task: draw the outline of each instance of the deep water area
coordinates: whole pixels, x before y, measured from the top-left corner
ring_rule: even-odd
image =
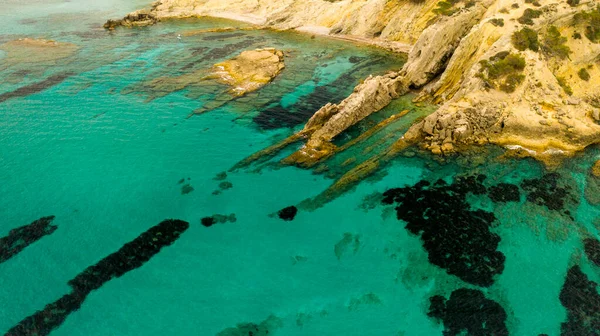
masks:
[[[7,17],[0,21],[0,44],[28,37],[75,44],[75,52],[59,59],[33,54],[16,61],[0,47],[0,334],[69,336],[250,335],[298,336],[303,335],[389,336],[470,335],[568,335],[583,336],[600,335],[600,182],[589,170],[600,157],[600,148],[590,148],[551,171],[535,160],[509,157],[498,147],[481,147],[449,157],[433,156],[414,147],[405,149],[351,188],[308,209],[304,201],[317,199],[352,168],[384,152],[415,122],[435,110],[435,106],[412,103],[413,94],[406,95],[337,136],[332,142],[343,150],[308,169],[284,165],[279,161],[303,145],[301,140],[270,157],[234,170],[238,162],[292,135],[325,103],[342,101],[366,77],[401,69],[406,56],[368,46],[295,32],[247,29],[248,24],[213,18],[168,19],[150,27],[106,31],[102,23],[149,4],[145,1],[50,1],[26,3],[6,0]],[[220,84],[191,84],[185,74],[204,75],[215,64],[257,48],[275,48],[284,51],[285,68],[269,85],[236,99]],[[361,136],[389,117],[408,110],[407,114],[365,136]]]

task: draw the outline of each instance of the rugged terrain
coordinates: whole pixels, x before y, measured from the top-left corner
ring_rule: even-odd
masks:
[[[407,62],[401,71],[367,79],[355,89],[354,93],[340,104],[329,104],[315,113],[302,132],[302,136],[308,138],[305,146],[286,161],[310,166],[336,149],[329,141],[347,128],[388,104],[391,100],[412,90],[419,90],[419,101],[430,101],[440,106],[437,111],[412,127],[395,148],[416,143],[436,154],[448,154],[475,144],[494,143],[550,163],[600,141],[600,10],[596,1],[570,0],[446,0],[281,0],[161,0],[146,12],[140,11],[132,15],[147,14],[158,19],[209,15],[243,20],[275,29],[294,29],[366,40],[382,45],[402,44],[411,46]]]

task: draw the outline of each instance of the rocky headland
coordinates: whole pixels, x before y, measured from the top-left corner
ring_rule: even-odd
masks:
[[[154,4],[147,14],[157,19],[202,16],[223,17],[246,21],[274,29],[290,29],[369,40],[380,44],[399,43],[411,46],[407,62],[401,71],[365,79],[350,96],[339,104],[328,104],[316,113],[301,133],[307,138],[306,145],[286,161],[301,163],[315,161],[332,151],[331,140],[346,129],[410,90],[419,90],[418,101],[431,101],[440,106],[437,111],[418,123],[399,141],[418,144],[436,154],[448,154],[475,144],[496,144],[525,155],[532,156],[549,163],[555,158],[569,155],[600,141],[600,28],[597,23],[600,12],[595,1],[565,0],[483,0],[475,1],[453,0],[348,0],[336,1],[314,0],[238,0],[234,1],[210,0],[163,0]]]
[[[320,196],[318,203],[334,197],[374,171],[408,147],[416,145],[435,154],[444,156],[469,149],[476,145],[494,144],[504,147],[509,155],[534,157],[549,166],[556,166],[564,159],[600,141],[600,7],[596,1],[573,0],[310,0],[163,0],[154,4],[148,13],[157,19],[208,16],[222,17],[254,23],[260,28],[284,30],[290,29],[362,41],[385,47],[403,45],[408,52],[407,61],[400,71],[367,78],[355,88],[352,94],[339,103],[330,103],[319,109],[300,131],[279,143],[256,153],[234,167],[238,168],[270,157],[290,144],[305,140],[303,146],[281,162],[310,168],[340,150],[331,141],[351,126],[385,107],[395,99],[410,92],[417,94],[416,102],[427,102],[438,106],[434,113],[418,121],[389,148],[358,164],[335,182],[333,186]]]

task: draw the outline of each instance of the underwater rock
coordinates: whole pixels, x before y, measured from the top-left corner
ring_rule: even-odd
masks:
[[[573,195],[571,185],[565,184],[560,181],[561,175],[557,173],[548,173],[539,178],[527,179],[522,181],[521,186],[527,193],[527,201],[542,206],[544,206],[553,211],[562,211],[570,217],[569,209],[565,209],[567,205],[575,205],[579,202],[578,198]]]
[[[103,26],[106,30],[113,30],[116,28],[121,26],[129,28],[134,27],[141,27],[153,25],[160,21],[156,16],[149,11],[145,10],[140,10],[129,14],[122,19],[113,20],[109,19]]]
[[[43,237],[43,236],[52,234],[57,228],[57,226],[51,224],[55,217],[53,216],[46,216],[48,217],[43,217],[35,221],[28,225],[23,226],[10,230],[9,235],[0,239],[0,263],[4,262],[19,253],[28,246],[32,244]]]
[[[227,177],[227,172],[223,171],[219,173],[212,179],[218,181],[222,181],[226,179]]]
[[[5,63],[11,66],[20,65],[30,66],[34,64],[42,63],[48,65],[53,65],[59,60],[66,58],[75,54],[79,47],[75,44],[64,42],[59,42],[51,40],[27,38],[13,40],[0,45],[0,50],[6,52],[6,56],[1,59],[0,63]]]
[[[600,295],[597,290],[598,284],[591,280],[582,272],[581,267],[577,265],[570,268],[567,273],[565,281],[561,290],[559,298],[561,303],[567,311],[567,320],[561,324],[561,335],[566,336],[578,336],[582,335],[591,336],[596,336],[600,335]]]
[[[266,319],[258,324],[254,323],[240,323],[235,327],[228,328],[216,334],[216,336],[268,336],[275,335],[277,330],[283,326],[283,321],[279,318],[273,315],[271,315]]]
[[[248,51],[244,51],[238,56],[234,58],[214,65],[212,72],[206,79],[215,79],[219,82],[227,85],[232,88],[228,91],[233,95],[238,97],[257,90],[272,81],[284,68],[283,52],[272,48]]]
[[[185,230],[189,228],[189,223],[179,220],[166,220],[143,233],[132,241],[124,245],[116,252],[104,258],[94,265],[89,267],[67,283],[73,289],[71,293],[65,295],[56,301],[48,305],[43,309],[24,319],[17,325],[7,332],[5,336],[26,336],[30,335],[45,336],[63,323],[69,314],[79,309],[87,296],[94,290],[98,289],[107,282],[128,272],[140,267],[154,256],[164,247],[173,244]]]
[[[183,195],[191,193],[194,189],[190,184],[186,184],[181,187],[181,194]]]
[[[444,326],[443,336],[467,335],[476,336],[509,336],[506,324],[507,315],[503,307],[495,301],[486,298],[482,291],[471,289],[462,288],[452,292],[448,300],[442,296],[437,295],[430,298],[430,308],[427,315],[442,322]]]
[[[356,254],[360,247],[360,235],[356,234],[348,233],[344,233],[344,234],[341,240],[335,244],[334,249],[334,253],[339,261],[342,257],[342,256],[350,252]]]
[[[600,178],[600,160],[599,160],[595,162],[591,170],[591,174],[595,177]]]
[[[488,195],[492,201],[497,203],[514,202],[519,202],[520,198],[520,194],[518,186],[513,184],[505,183],[499,183],[498,185],[490,187]]]
[[[352,298],[348,304],[348,310],[351,311],[357,310],[361,307],[359,306],[368,305],[381,305],[382,303],[381,299],[375,294],[373,293],[367,293],[369,294],[365,294],[360,297],[356,298]]]
[[[66,72],[49,76],[49,77],[41,81],[32,83],[21,87],[12,91],[7,92],[0,94],[0,103],[12,98],[23,97],[40,92],[48,88],[56,85],[61,83],[68,78],[74,75],[74,73]]]
[[[219,184],[219,188],[222,190],[227,190],[232,188],[233,186],[232,182],[224,181],[220,183]]]
[[[294,206],[289,206],[287,207],[282,209],[278,211],[278,215],[280,219],[282,219],[286,221],[292,221],[295,217],[297,213],[297,208]]]
[[[586,176],[586,181],[584,189],[584,197],[590,204],[595,206],[600,205],[600,178],[596,177],[593,175]]]
[[[206,227],[209,227],[215,224],[220,224],[229,222],[233,222],[232,223],[237,221],[236,215],[233,213],[229,215],[225,215],[215,214],[211,216],[202,218],[201,220],[201,224]]]
[[[432,185],[429,181],[423,180],[411,187],[395,188],[384,192],[383,204],[389,205],[396,204],[396,214],[398,219],[406,222],[406,229],[416,235],[420,235],[423,245],[428,254],[429,262],[442,268],[449,274],[454,275],[467,282],[478,286],[489,287],[494,281],[494,276],[502,273],[504,267],[505,255],[496,250],[500,241],[500,236],[490,230],[496,225],[496,218],[494,214],[480,209],[473,211],[466,199],[468,192],[477,195],[484,195],[487,191],[483,183],[486,177],[482,175],[477,176],[457,177],[452,184],[448,185],[445,181],[439,180]]]
[[[584,245],[584,250],[589,260],[594,264],[599,267],[600,267],[600,241],[596,239],[592,238],[588,238],[583,241]]]

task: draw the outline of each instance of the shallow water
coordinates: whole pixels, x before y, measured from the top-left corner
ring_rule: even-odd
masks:
[[[500,319],[511,335],[559,335],[568,313],[559,298],[568,269],[578,264],[589,279],[600,282],[600,270],[583,251],[582,239],[600,237],[600,210],[584,198],[589,168],[600,155],[595,147],[559,168],[558,184],[536,199],[523,180],[540,178],[549,172],[532,160],[502,159],[497,148],[441,161],[412,149],[394,159],[370,178],[313,212],[300,210],[293,221],[277,219],[276,211],[320,194],[349,169],[390,146],[414,121],[432,111],[433,107],[416,107],[407,95],[334,139],[340,146],[392,114],[408,109],[412,112],[365,140],[309,171],[276,163],[300,145],[294,145],[268,161],[216,177],[244,158],[292,134],[325,102],[342,100],[365,77],[400,68],[405,58],[377,49],[294,33],[247,31],[176,35],[198,29],[246,25],[223,20],[197,19],[164,22],[154,27],[109,33],[99,28],[106,18],[122,16],[145,2],[33,2],[3,1],[11,13],[0,24],[0,43],[29,35],[73,43],[81,47],[75,55],[52,64],[0,65],[0,94],[14,92],[0,104],[0,236],[9,236],[11,230],[52,214],[57,227],[0,264],[0,333],[4,333],[72,290],[69,281],[164,219],[177,218],[191,224],[171,246],[167,246],[138,268],[132,269],[86,294],[84,302],[50,333],[56,335],[242,335],[241,323],[256,323],[255,335],[303,335],[440,335],[450,329],[456,310],[437,319],[430,313],[430,298],[439,295],[448,299],[458,288],[476,289],[498,304],[468,313],[486,320]],[[244,50],[273,46],[286,52],[286,69],[272,83],[246,97],[231,102],[219,87],[194,87],[174,92],[157,92],[145,85],[152,79],[205,69]],[[485,192],[475,196],[476,185],[467,185],[465,195],[433,185],[414,208],[411,220],[397,220],[394,206],[382,204],[380,195],[388,189],[406,187],[415,194],[417,182],[444,180],[457,188],[458,175],[485,174]],[[497,241],[483,246],[505,256],[489,284],[468,277],[487,252],[477,247],[457,259],[468,268],[454,271],[443,262],[431,260],[436,248],[450,244],[449,256],[464,249],[452,242],[472,242],[497,236]],[[492,188],[502,182],[518,185],[518,202],[495,203]],[[236,220],[204,227],[200,220],[208,215],[234,213]],[[473,227],[476,208],[494,214],[495,220]],[[34,92],[19,89],[62,74],[61,81],[49,81]],[[420,233],[410,232],[409,222],[424,226]],[[592,335],[590,328],[562,335]],[[493,333],[470,331],[474,335],[503,335],[501,331]],[[207,112],[187,118],[196,110],[209,106]],[[211,104],[222,99],[228,101],[218,108]],[[599,321],[598,313],[589,315],[589,321]],[[439,233],[442,240],[427,240]],[[556,199],[567,201],[555,208]],[[540,190],[540,181],[530,183]]]

